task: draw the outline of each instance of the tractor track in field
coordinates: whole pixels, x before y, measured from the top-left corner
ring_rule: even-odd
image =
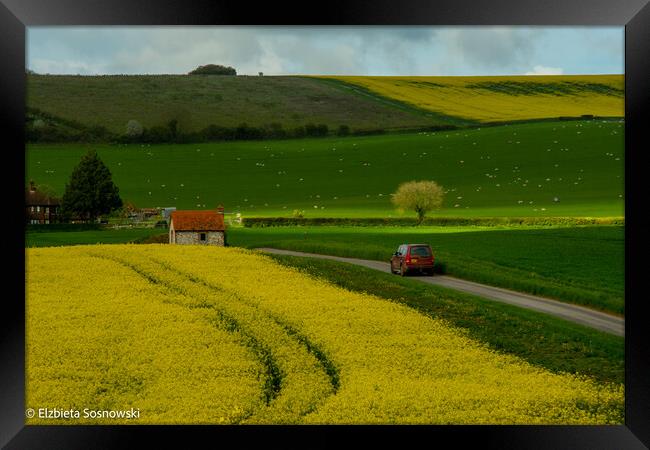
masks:
[[[222,328],[232,333],[238,333],[242,339],[242,344],[249,348],[263,367],[264,382],[263,395],[267,408],[280,395],[285,381],[286,375],[283,371],[279,362],[274,354],[273,349],[252,333],[234,316],[229,312],[212,304],[201,302],[195,305],[190,305],[173,302],[177,304],[188,308],[209,308],[215,311],[214,325]],[[215,285],[201,278],[173,267],[163,261],[149,257],[149,261],[168,271],[184,278],[192,284],[201,285],[212,291],[228,295],[265,316],[281,329],[287,337],[296,342],[303,348],[305,352],[313,356],[320,366],[331,387],[331,396],[338,391],[340,385],[339,370],[329,357],[326,352],[290,324],[284,321],[245,298],[224,288]],[[165,288],[177,294],[190,298],[198,298],[182,288],[162,279],[151,272],[130,261],[98,254],[91,254],[91,256],[112,261],[134,272],[145,279],[151,284]],[[310,408],[299,413],[300,418],[314,411],[317,404]],[[255,412],[250,412],[238,420],[238,423],[250,418]],[[318,404],[322,403],[328,396],[319,399]]]
[[[338,369],[329,357],[326,352],[313,342],[306,336],[298,331],[294,326],[282,320],[270,312],[262,309],[237,293],[211,283],[206,280],[178,269],[170,266],[166,263],[153,258],[149,258],[153,261],[159,264],[166,269],[172,271],[194,283],[201,284],[207,288],[214,291],[228,294],[236,299],[253,307],[260,309],[272,320],[279,326],[284,329],[288,335],[293,337],[311,353],[319,362],[327,376],[335,394],[340,385],[339,373]]]
[[[437,275],[435,276],[418,276],[408,277],[415,280],[475,295],[487,299],[493,300],[544,313],[607,333],[619,336],[624,336],[624,318],[616,316],[584,307],[555,300],[482,284],[445,275]],[[327,259],[356,265],[392,274],[389,262],[335,256],[271,248],[257,248],[256,250],[267,253],[282,255]]]
[[[282,374],[272,354],[271,349],[266,346],[255,337],[244,329],[242,327],[237,320],[218,308],[211,306],[216,314],[214,325],[222,328],[231,333],[239,333],[242,338],[242,344],[251,350],[263,368],[263,372],[265,377],[264,386],[262,394],[267,405],[278,396],[282,387]],[[162,287],[178,294],[190,297],[186,292],[176,286],[170,284],[132,263],[118,258],[95,254],[90,254],[90,256],[111,261],[128,269],[145,279],[151,284],[155,286]],[[177,302],[170,302],[176,305],[192,309],[192,305],[187,305]],[[239,419],[237,423],[245,419],[251,414],[247,414]]]

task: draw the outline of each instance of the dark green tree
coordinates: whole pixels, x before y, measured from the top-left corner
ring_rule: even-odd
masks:
[[[340,125],[337,133],[340,136],[346,136],[350,134],[350,127],[347,125]]]
[[[192,75],[229,75],[233,76],[236,75],[236,70],[232,67],[228,66],[228,67],[220,65],[210,64],[206,64],[208,65],[200,66],[187,74]]]
[[[110,170],[100,159],[95,150],[91,150],[83,156],[80,162],[73,170],[63,196],[61,208],[64,215],[70,217],[75,217],[87,221],[92,221],[121,207],[123,203],[119,195],[119,188],[113,183]]]

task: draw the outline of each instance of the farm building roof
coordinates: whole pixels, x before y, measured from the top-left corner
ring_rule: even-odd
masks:
[[[171,212],[171,220],[174,230],[179,231],[225,231],[224,217],[223,214],[213,210],[193,210],[177,211],[179,210]]]
[[[30,189],[26,189],[25,202],[26,206],[46,206],[50,205],[52,206],[56,206],[60,205],[60,201],[57,198],[48,196],[48,195],[40,191]]]

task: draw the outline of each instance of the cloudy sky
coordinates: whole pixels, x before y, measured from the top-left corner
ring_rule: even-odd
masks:
[[[327,27],[120,27],[29,27],[27,33],[27,67],[37,73],[72,74],[183,74],[203,64],[220,64],[235,67],[238,74],[256,74],[261,71],[268,75],[312,74],[365,75],[502,75],[527,74],[624,74],[624,27],[614,27]]]

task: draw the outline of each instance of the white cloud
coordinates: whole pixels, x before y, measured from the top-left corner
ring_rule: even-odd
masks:
[[[446,47],[461,54],[464,60],[475,66],[496,67],[506,67],[529,62],[535,49],[537,43],[544,34],[545,30],[535,28],[501,27],[470,27],[451,30],[451,38]]]
[[[535,65],[533,70],[525,73],[525,75],[562,75],[564,72],[562,68],[548,67],[543,66],[539,65]]]

